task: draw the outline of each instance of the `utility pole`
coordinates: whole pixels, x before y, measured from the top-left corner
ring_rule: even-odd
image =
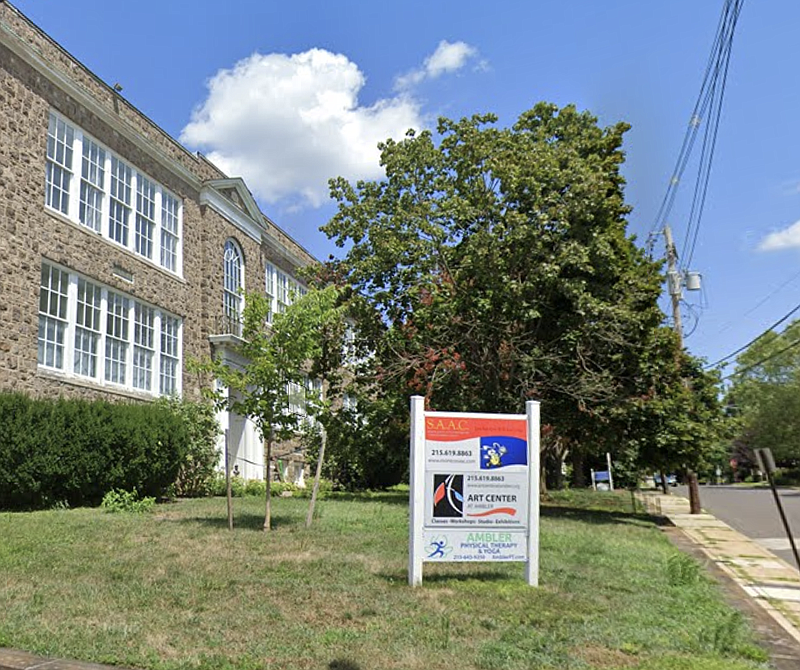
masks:
[[[677,266],[677,254],[674,244],[670,225],[665,225],[664,232],[666,247],[668,271],[667,276],[667,283],[672,305],[673,321],[673,327],[678,337],[679,349],[683,350],[683,330],[680,309],[680,302],[682,298],[683,278]],[[697,475],[693,470],[686,468],[687,483],[689,491],[690,509],[690,514],[701,514],[701,508]]]

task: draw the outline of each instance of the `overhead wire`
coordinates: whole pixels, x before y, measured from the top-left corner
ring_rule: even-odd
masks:
[[[797,279],[800,275],[800,270],[782,283],[775,289],[769,293],[760,300],[752,307],[743,314],[742,317],[747,317],[758,309],[784,288]],[[724,324],[716,334],[720,334],[729,329],[736,322],[730,321]]]
[[[711,99],[710,94],[715,87],[719,72],[719,65],[721,57],[726,51],[729,55],[732,41],[732,32],[728,28],[730,21],[731,10],[735,9],[735,17],[737,21],[743,0],[726,0],[719,22],[700,90],[691,115],[689,125],[685,133],[680,151],[664,197],[649,233],[650,238],[665,226],[674,204],[680,182],[687,167],[697,136],[701,118],[704,114]]]
[[[742,369],[733,372],[720,380],[725,381],[734,377],[742,375],[764,363],[774,358],[799,345],[800,345],[800,339],[798,339],[781,349]]]
[[[704,366],[705,369],[711,368],[733,357],[742,352],[769,333],[795,313],[800,309],[800,303],[761,333],[746,344],[722,358],[710,364]]]
[[[735,30],[744,0],[727,0],[725,8],[723,34],[713,69],[714,73],[707,98],[710,122],[705,127],[703,142],[697,177],[682,254],[683,261],[682,267],[686,268],[690,265],[696,247],[709,184],[725,93]]]

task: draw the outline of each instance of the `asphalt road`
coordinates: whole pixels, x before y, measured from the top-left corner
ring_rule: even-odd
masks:
[[[797,565],[792,551],[771,490],[767,488],[744,488],[724,485],[718,486],[707,485],[700,487],[701,504],[704,509],[743,534],[755,540],[793,566]],[[778,493],[798,550],[800,551],[800,490],[788,489],[778,489]],[[688,490],[682,486],[670,489],[675,493],[688,498]]]

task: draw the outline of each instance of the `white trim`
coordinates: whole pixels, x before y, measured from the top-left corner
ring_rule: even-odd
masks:
[[[528,454],[529,458],[528,473],[529,499],[528,504],[528,559],[526,565],[526,581],[530,586],[539,587],[539,553],[540,531],[540,476],[541,472],[540,459],[540,401],[526,401],[526,407]]]
[[[178,321],[177,346],[176,393],[180,395],[182,388],[182,379],[184,358],[182,336],[183,322],[181,318],[168,312],[160,307],[139,299],[47,259],[43,258],[40,263],[67,274],[67,315],[62,345],[64,349],[61,368],[36,363],[38,371],[50,373],[60,379],[107,390],[117,389],[137,396],[160,397],[160,367],[155,366],[161,353],[161,316],[167,316]],[[75,336],[77,327],[78,293],[78,283],[80,278],[101,290],[99,329],[95,353],[95,376],[82,375],[74,371]],[[118,295],[127,302],[127,330],[125,340],[125,383],[114,382],[106,379],[106,346],[109,309],[108,304],[109,292]],[[153,337],[154,353],[151,364],[149,391],[133,387],[133,356],[136,345],[135,336],[135,307],[137,303],[155,312]],[[43,314],[37,311],[39,317]]]
[[[151,142],[147,142],[140,134],[132,129],[110,110],[98,103],[93,95],[89,94],[85,88],[78,85],[62,73],[52,68],[38,53],[33,50],[28,42],[20,38],[6,23],[0,22],[0,43],[7,48],[24,62],[45,77],[49,82],[74,99],[77,103],[121,135],[125,139],[131,142],[151,159],[184,181],[198,192],[202,186],[201,180],[183,165],[170,159]],[[191,158],[197,160],[193,155],[154,124],[153,129],[164,135]],[[109,96],[118,96],[115,92],[92,74],[98,84],[107,87]],[[122,102],[136,114],[147,120],[145,116],[128,103]],[[41,31],[31,24],[36,31]]]
[[[177,227],[181,232],[184,213],[184,200],[131,162],[99,141],[57,110],[51,108],[48,117],[48,135],[50,118],[62,123],[72,130],[73,138],[71,147],[72,161],[69,167],[70,178],[68,186],[68,210],[66,214],[45,203],[45,211],[57,214],[95,234],[103,240],[127,251],[136,257],[146,261],[177,277],[183,277],[182,257],[183,239],[177,235],[176,264],[175,270],[161,265],[161,247],[163,224],[162,195],[167,194],[177,202]],[[84,144],[87,140],[104,152],[104,183],[102,189],[98,189],[102,195],[101,218],[101,227],[98,231],[80,221],[80,199]],[[150,239],[151,258],[137,251],[138,192],[142,178],[154,188],[153,228]],[[125,244],[112,236],[111,205],[112,199],[127,209]],[[119,176],[112,171],[114,161],[125,170],[130,171],[130,180],[121,184],[129,191],[129,199],[125,201],[112,195],[112,184]],[[51,160],[46,157],[46,166]]]
[[[424,400],[423,396],[412,396],[411,400],[410,449],[410,483],[409,555],[408,576],[409,585],[413,587],[421,586],[423,577],[424,514],[425,486],[425,423]]]
[[[253,240],[260,244],[262,239],[262,235],[266,230],[244,212],[233,204],[230,200],[220,193],[212,186],[203,186],[199,196],[199,201],[200,205],[207,205],[216,211],[231,223]]]

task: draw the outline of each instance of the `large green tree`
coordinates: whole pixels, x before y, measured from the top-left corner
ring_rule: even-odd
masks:
[[[740,452],[737,456],[749,458],[753,448],[770,448],[777,461],[788,466],[796,465],[800,460],[800,319],[793,322],[781,332],[770,331],[755,342],[737,358],[731,386],[726,397],[726,402],[736,422],[737,432],[734,442]]]
[[[723,441],[726,430],[720,397],[719,375],[717,370],[704,370],[701,361],[679,348],[677,337],[671,329],[662,327],[653,331],[650,345],[640,361],[639,390],[620,409],[618,417],[625,427],[624,440],[638,470],[666,473],[686,470],[708,472],[724,461],[725,453]]]
[[[438,137],[426,131],[380,145],[386,179],[352,184],[341,178],[331,181],[332,196],[338,201],[338,212],[323,229],[346,252],[341,260],[331,262],[332,269],[366,299],[378,315],[374,347],[380,392],[423,393],[433,407],[452,410],[519,411],[527,399],[543,400],[543,419],[573,443],[604,450],[616,440],[612,411],[635,391],[639,363],[652,331],[664,318],[656,303],[662,283],[658,265],[647,258],[627,234],[622,175],[624,122],[602,129],[593,115],[540,102],[509,128],[498,128],[492,115],[438,122]]]

